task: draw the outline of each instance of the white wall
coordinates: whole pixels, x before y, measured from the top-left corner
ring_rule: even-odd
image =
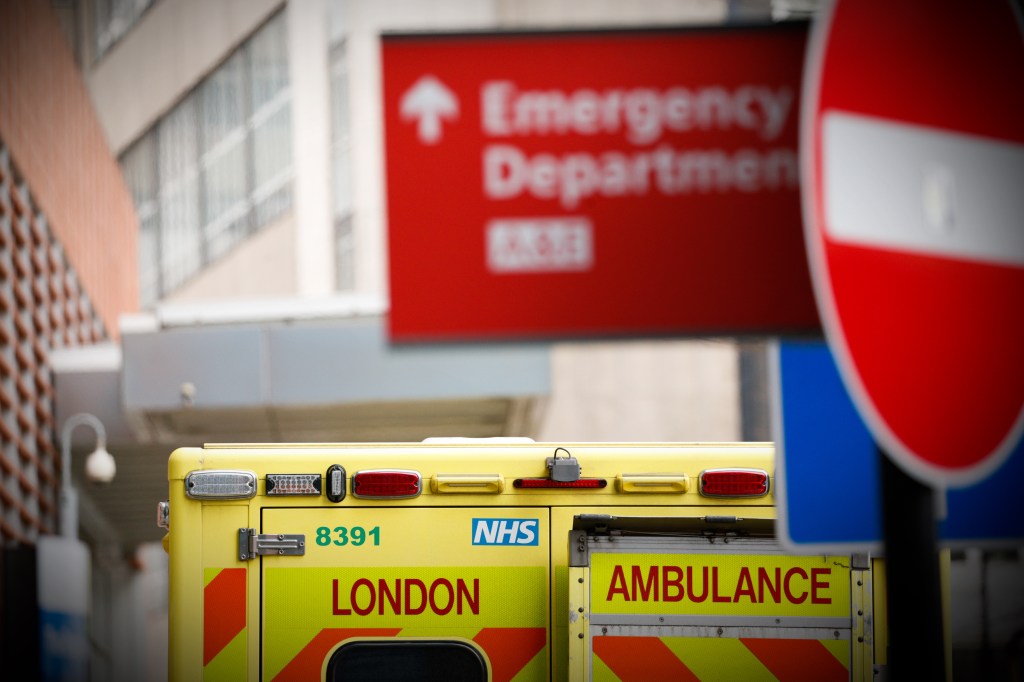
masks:
[[[725,0],[538,0],[497,0],[496,4],[503,26],[528,27],[606,26],[711,23],[720,23],[726,20],[728,5]]]
[[[295,219],[290,213],[263,228],[164,300],[168,303],[175,303],[238,298],[257,298],[291,296],[298,295],[298,283],[295,250],[297,241]]]
[[[650,341],[558,344],[552,350],[552,391],[540,420],[537,439],[547,441],[739,441],[741,430],[739,403],[738,356],[736,344],[730,341],[667,341]]]
[[[478,29],[497,26],[498,19],[494,3],[469,0],[392,0],[383,2],[370,0],[333,0],[340,7],[349,63],[351,108],[354,215],[353,231],[357,250],[356,292],[387,294],[386,218],[383,156],[384,152],[380,49],[379,36],[382,31],[443,30]]]
[[[334,291],[334,249],[331,192],[331,172],[330,87],[328,64],[327,0],[302,0],[289,3],[287,9],[288,58],[292,105],[293,214],[296,226],[295,256],[298,294],[305,296],[322,296]]]

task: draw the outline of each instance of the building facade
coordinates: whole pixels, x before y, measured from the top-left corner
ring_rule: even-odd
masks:
[[[61,531],[60,492],[65,477],[79,481],[81,466],[65,471],[61,461],[60,427],[53,359],[60,352],[118,341],[118,316],[138,308],[137,218],[116,159],[112,155],[57,13],[46,3],[18,1],[0,5],[0,538],[4,560],[0,562],[0,659],[12,663],[11,674],[37,678],[33,652],[38,652],[39,630],[32,628],[36,604],[34,547],[41,538]],[[108,552],[103,529],[89,514],[81,526],[81,537],[93,545],[92,572],[96,594],[108,592],[116,578],[131,571],[120,551]],[[109,601],[94,611],[96,674],[111,670]]]
[[[209,441],[418,440],[428,436],[531,436],[539,440],[735,440],[744,436],[741,377],[751,376],[740,345],[731,339],[586,341],[572,343],[392,349],[384,336],[388,291],[380,36],[387,31],[453,31],[712,24],[767,14],[766,3],[690,2],[585,3],[524,0],[435,0],[424,2],[345,0],[154,0],[85,0],[66,4],[66,26],[109,151],[118,162],[135,208],[138,306],[123,306],[105,345],[57,357],[58,421],[80,410],[96,414],[106,423],[119,464],[118,477],[103,495],[92,495],[96,514],[110,520],[122,544],[143,546],[160,538],[148,512],[163,495],[165,457],[175,446]],[[139,665],[138,660],[118,663],[121,671]]]
[[[220,441],[326,441],[417,440],[430,436],[525,436],[554,441],[700,441],[769,439],[764,344],[727,338],[614,340],[393,349],[383,332],[389,303],[380,37],[383,33],[575,29],[699,25],[768,20],[783,5],[811,10],[814,3],[725,0],[636,0],[632,2],[553,0],[69,0],[51,3],[16,0],[0,8],[0,323],[1,535],[7,543],[26,543],[56,528],[58,427],[77,411],[96,414],[106,424],[119,475],[107,489],[84,493],[83,534],[99,547],[103,579],[95,585],[96,679],[161,678],[162,561],[152,509],[166,494],[166,457],[175,446]]]

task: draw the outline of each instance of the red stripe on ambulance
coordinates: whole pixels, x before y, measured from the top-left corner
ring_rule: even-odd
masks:
[[[819,640],[785,639],[763,639],[741,638],[741,642],[782,682],[834,682],[849,680],[849,671]]]
[[[657,637],[599,637],[593,637],[593,651],[615,674],[623,682],[648,682],[652,680],[671,680],[681,682],[699,682],[699,678]]]
[[[492,682],[509,682],[546,646],[547,636],[545,628],[483,628],[472,641],[484,650],[490,662],[492,674],[491,678]]]
[[[246,626],[246,568],[224,568],[204,587],[203,616],[203,664],[207,666]]]
[[[387,628],[324,628],[273,678],[275,682],[310,682],[320,680],[323,663],[327,655],[334,646],[350,638],[395,637],[401,629]]]

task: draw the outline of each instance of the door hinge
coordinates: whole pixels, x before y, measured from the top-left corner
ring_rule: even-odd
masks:
[[[590,563],[589,550],[589,544],[587,534],[585,530],[574,530],[569,532],[569,567],[589,567]]]
[[[242,561],[253,559],[257,556],[272,555],[279,555],[300,556],[305,554],[305,534],[257,534],[253,528],[239,528],[238,537],[238,558]]]

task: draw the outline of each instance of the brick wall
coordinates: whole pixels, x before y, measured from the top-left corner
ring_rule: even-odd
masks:
[[[57,493],[60,483],[60,463],[57,449],[53,379],[49,360],[52,349],[95,343],[106,338],[104,328],[64,250],[52,232],[45,216],[38,210],[25,179],[11,163],[9,151],[0,138],[0,541],[32,542],[38,535],[57,531]]]
[[[110,336],[117,337],[117,316],[138,308],[137,241],[137,217],[118,165],[108,146],[82,78],[53,11],[45,0],[3,0],[0,4],[0,139],[7,145],[14,165],[23,176],[37,205],[78,274]]]
[[[117,336],[117,316],[138,309],[137,218],[118,166],[109,150],[82,79],[56,17],[46,0],[0,0],[0,544],[34,542],[39,535],[58,531],[57,500],[61,473],[50,354],[53,349],[94,343]]]

